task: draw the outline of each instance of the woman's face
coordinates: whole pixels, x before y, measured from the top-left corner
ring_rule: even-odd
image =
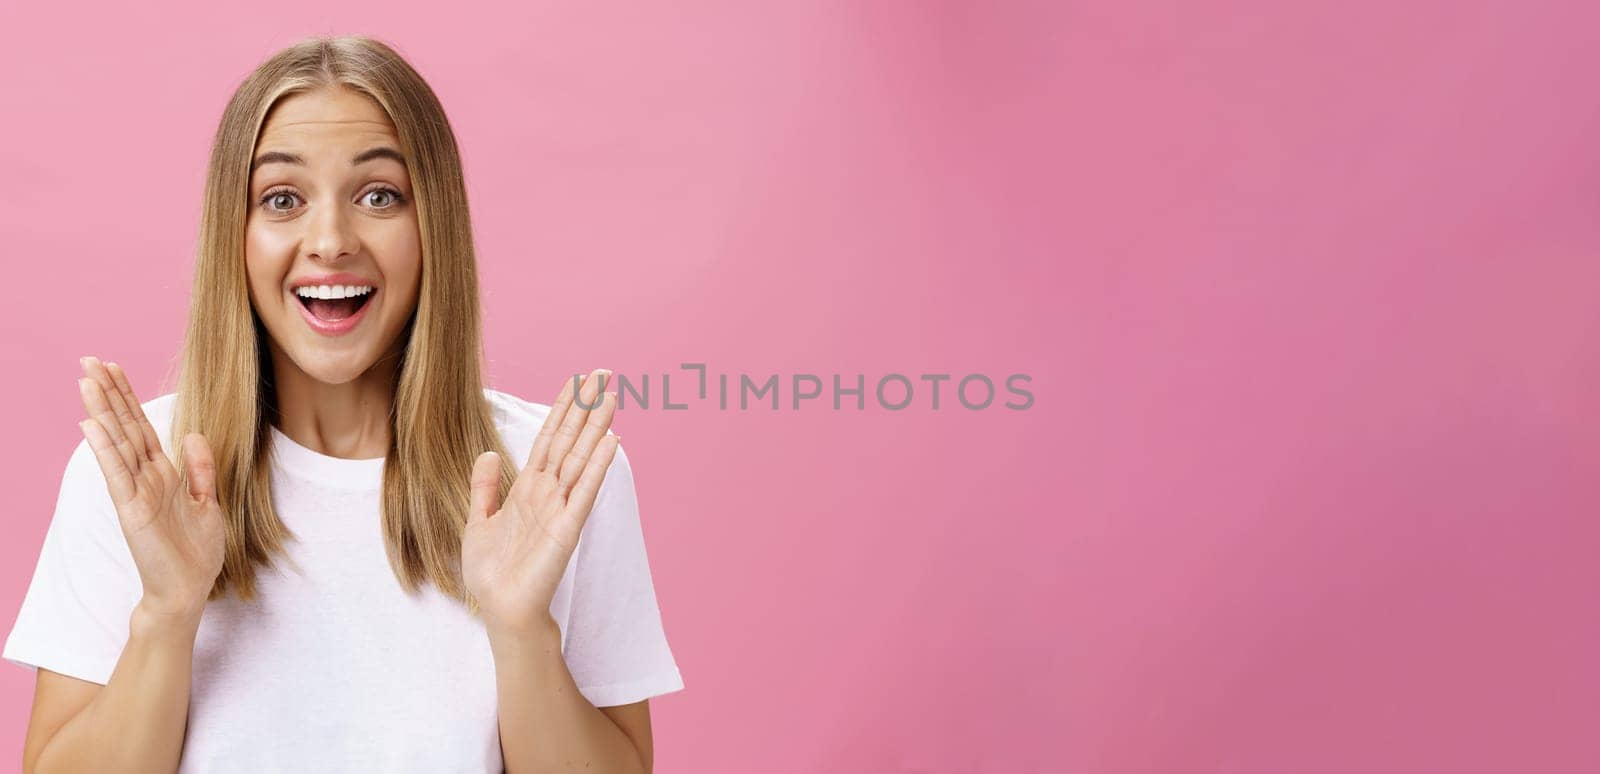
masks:
[[[297,94],[283,99],[271,109],[256,146],[250,183],[245,240],[245,258],[251,302],[271,338],[276,369],[291,365],[318,382],[341,385],[365,373],[379,358],[404,346],[398,339],[416,308],[420,284],[421,252],[418,222],[407,168],[400,155],[401,143],[387,114],[372,98],[341,86]]]

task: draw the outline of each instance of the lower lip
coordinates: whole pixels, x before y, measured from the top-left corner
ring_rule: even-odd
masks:
[[[355,328],[375,302],[378,289],[375,288],[366,302],[352,316],[336,321],[329,321],[323,320],[313,315],[307,307],[291,294],[292,302],[299,310],[303,317],[311,328],[321,334],[329,336],[337,336],[347,333]]]

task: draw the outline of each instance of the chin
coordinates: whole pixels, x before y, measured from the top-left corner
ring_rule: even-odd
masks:
[[[290,354],[290,360],[311,379],[323,384],[336,385],[354,381],[369,370],[375,362],[375,357],[355,356],[349,353],[319,352],[302,352]]]

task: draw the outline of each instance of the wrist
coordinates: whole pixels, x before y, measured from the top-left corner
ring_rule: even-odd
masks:
[[[485,628],[493,651],[510,655],[554,649],[558,653],[561,647],[561,631],[554,617],[546,613],[531,620],[514,624],[485,619]]]
[[[204,608],[203,604],[198,606],[167,604],[147,597],[141,599],[134,607],[130,623],[132,630],[137,633],[158,634],[174,633],[192,636],[197,632]]]

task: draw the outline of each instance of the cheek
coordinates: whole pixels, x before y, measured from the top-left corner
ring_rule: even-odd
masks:
[[[254,222],[247,222],[244,243],[244,256],[248,282],[253,295],[258,291],[269,291],[281,284],[292,261],[293,249],[293,240],[284,234]]]
[[[414,220],[406,219],[388,222],[373,230],[365,242],[378,263],[388,289],[394,292],[394,297],[414,297],[420,284],[421,256],[421,243],[419,231]]]

